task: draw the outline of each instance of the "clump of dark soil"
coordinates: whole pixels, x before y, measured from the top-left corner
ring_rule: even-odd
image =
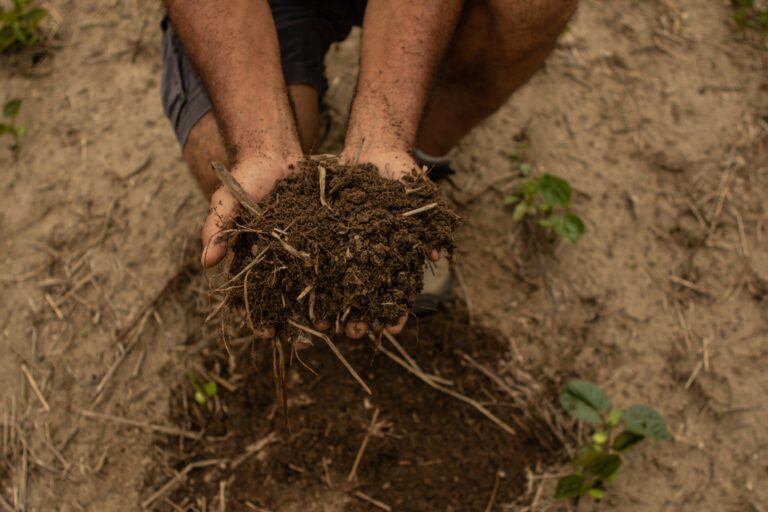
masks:
[[[400,182],[382,178],[373,165],[346,166],[327,159],[305,161],[298,172],[279,182],[273,192],[260,204],[261,214],[244,213],[238,220],[235,240],[232,247],[234,255],[229,271],[228,303],[234,308],[246,310],[253,326],[273,325],[280,331],[288,328],[288,319],[307,326],[321,320],[338,326],[346,320],[363,320],[376,331],[385,325],[394,324],[409,311],[422,287],[424,266],[431,249],[444,249],[450,254],[455,246],[452,234],[458,219],[440,198],[438,189],[423,172],[415,171]]]
[[[191,473],[186,485],[172,496],[176,503],[218,496],[220,480],[227,480],[227,510],[249,510],[247,502],[267,510],[292,510],[301,495],[320,495],[330,487],[349,498],[348,511],[368,511],[377,509],[353,495],[358,490],[398,510],[429,512],[484,510],[500,473],[495,505],[509,503],[527,494],[526,469],[558,461],[565,455],[548,419],[535,412],[536,404],[555,404],[556,383],[546,380],[522,381],[511,370],[498,369],[498,362],[508,358],[509,343],[494,331],[469,326],[463,309],[452,308],[454,313],[436,315],[410,327],[400,340],[423,369],[453,382],[452,388],[484,403],[519,433],[510,436],[464,403],[430,388],[384,356],[374,354],[364,342],[343,347],[351,363],[358,368],[370,368],[364,374],[374,393],[367,399],[349,375],[337,373],[337,361],[328,350],[305,350],[302,356],[315,375],[295,361],[286,378],[290,426],[287,430],[274,400],[271,356],[254,346],[251,367],[241,380],[227,374],[227,355],[216,347],[203,362],[210,373],[220,369],[222,378],[235,380],[240,386],[233,393],[221,388],[215,404],[202,407],[195,403],[188,385],[173,392],[171,416],[180,428],[205,431],[208,440],[179,442],[164,440],[161,446],[170,464],[177,472],[191,462],[210,459],[235,460],[243,454],[247,446],[276,433],[279,437],[262,452],[232,469],[228,464]],[[496,372],[527,399],[517,401],[509,397],[486,376],[466,362],[466,355]],[[375,410],[379,409],[377,434],[370,437],[353,483],[346,481]],[[171,472],[151,485],[154,489],[172,476]],[[241,347],[244,360],[250,357],[247,346]]]

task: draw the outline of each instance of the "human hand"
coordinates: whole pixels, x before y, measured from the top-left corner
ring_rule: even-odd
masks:
[[[382,177],[394,180],[401,180],[419,166],[407,151],[387,149],[372,149],[358,152],[345,149],[341,155],[341,162],[348,165],[359,162],[374,164]],[[350,338],[357,339],[361,338],[368,333],[369,327],[366,322],[356,321],[349,321],[345,327],[345,332]],[[401,316],[396,324],[383,327],[389,334],[398,334],[403,330],[408,318],[408,314]],[[441,252],[437,249],[433,249],[429,256],[430,260],[435,261],[439,260]]]
[[[272,154],[266,155],[261,154],[243,159],[231,169],[231,175],[252,198],[257,202],[264,198],[274,187],[276,182],[285,177],[294,169],[298,168],[297,162],[302,155],[287,155]],[[206,268],[216,265],[226,254],[228,250],[227,237],[223,235],[230,229],[240,207],[239,203],[226,186],[222,185],[211,195],[210,208],[202,230],[202,248],[201,263]]]

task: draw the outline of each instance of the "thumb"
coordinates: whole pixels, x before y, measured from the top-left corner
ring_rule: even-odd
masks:
[[[227,242],[222,232],[230,228],[239,207],[239,203],[225,186],[221,186],[212,194],[209,212],[202,229],[202,253],[201,260],[203,267],[210,267],[216,265],[224,256],[228,250]]]

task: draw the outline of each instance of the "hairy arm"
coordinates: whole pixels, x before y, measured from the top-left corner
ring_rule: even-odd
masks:
[[[172,23],[203,81],[212,100],[219,124],[234,160],[238,161],[259,152],[274,152],[279,154],[299,150],[296,128],[283,77],[276,29],[267,0],[230,0],[223,2],[212,0],[164,0]]]
[[[219,126],[229,150],[233,176],[252,197],[259,200],[271,191],[276,181],[288,174],[291,165],[301,158],[301,148],[282,70],[276,28],[267,0],[165,0],[167,11],[175,29],[202,79],[211,98]],[[202,230],[203,266],[212,266],[222,259],[228,249],[225,240],[218,235],[230,226],[240,205],[226,187],[221,187],[211,196],[211,208]]]
[[[345,156],[355,155],[361,147],[361,160],[373,160],[386,175],[396,178],[404,168],[412,166],[413,162],[406,156],[415,141],[419,124],[437,69],[455,30],[464,0],[424,0],[417,2],[402,0],[369,0],[364,18],[359,81],[351,112],[345,145]]]

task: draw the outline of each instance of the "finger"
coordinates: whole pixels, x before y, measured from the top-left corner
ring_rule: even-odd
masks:
[[[398,334],[402,331],[406,324],[408,319],[408,315],[404,315],[399,319],[397,324],[386,326],[385,330],[391,334]]]
[[[355,339],[359,339],[363,337],[367,333],[368,329],[368,325],[364,322],[355,321],[351,321],[346,324],[345,328],[345,332],[348,337]]]
[[[320,331],[324,331],[329,329],[331,327],[331,323],[329,321],[325,320],[319,320],[313,324],[314,328]]]
[[[429,258],[431,261],[436,262],[440,259],[441,255],[440,251],[436,249],[433,249],[430,253]]]
[[[226,187],[221,187],[211,196],[211,207],[202,230],[202,238],[203,250],[201,260],[204,267],[210,267],[217,264],[224,256],[227,251],[227,243],[218,235],[221,231],[229,227],[238,207],[238,203]]]

